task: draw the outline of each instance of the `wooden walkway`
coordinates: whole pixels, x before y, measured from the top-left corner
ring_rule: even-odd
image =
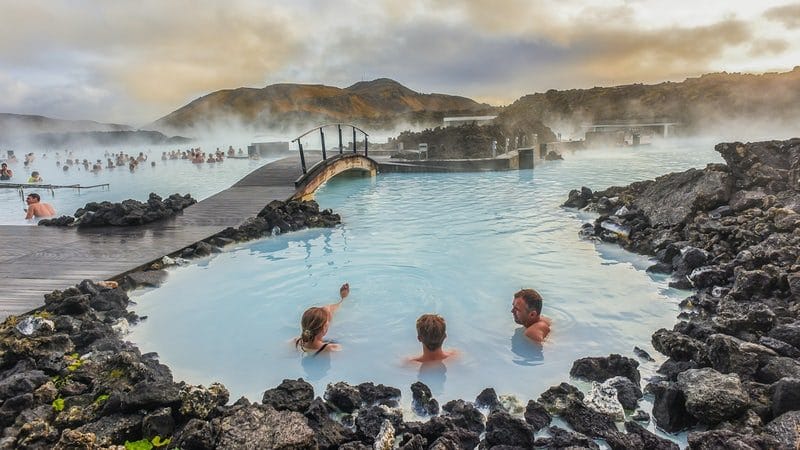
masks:
[[[272,162],[250,173],[230,188],[214,195],[186,209],[176,218],[137,227],[108,227],[87,229],[27,226],[0,226],[0,312],[0,321],[9,315],[23,313],[44,305],[43,295],[57,289],[64,289],[85,279],[98,280],[111,279],[211,236],[229,226],[238,226],[246,219],[255,215],[272,200],[286,200],[295,193],[294,181],[300,174],[299,157],[293,156]]]

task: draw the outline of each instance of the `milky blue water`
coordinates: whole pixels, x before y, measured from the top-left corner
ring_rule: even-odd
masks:
[[[328,383],[342,380],[354,383],[372,381],[402,388],[406,404],[410,399],[409,385],[418,379],[427,383],[441,402],[457,398],[472,400],[484,387],[494,387],[499,394],[513,394],[525,402],[557,383],[569,380],[568,372],[575,358],[619,353],[630,356],[637,345],[656,355],[649,342],[655,329],[674,325],[679,301],[688,294],[668,289],[665,280],[644,273],[649,261],[613,246],[578,240],[577,232],[588,216],[560,208],[569,190],[585,185],[594,189],[640,180],[721,160],[709,141],[669,141],[664,145],[645,148],[578,152],[528,171],[450,174],[382,174],[375,178],[335,178],[317,192],[318,203],[342,215],[343,224],[333,229],[301,231],[230,247],[223,253],[173,270],[162,288],[133,292],[136,313],[149,317],[128,336],[144,351],[156,351],[179,379],[198,384],[222,381],[234,395],[259,400],[264,390],[276,386],[283,379],[301,377],[311,382],[320,396]],[[340,283],[350,282],[351,294],[333,320],[328,335],[342,345],[343,351],[311,358],[296,351],[291,343],[299,333],[300,314],[308,307],[335,301]],[[448,321],[445,348],[459,349],[460,357],[424,368],[404,362],[404,358],[420,353],[414,322],[423,313],[438,313]],[[513,292],[528,287],[536,288],[544,297],[543,314],[553,319],[553,332],[543,346],[524,339],[510,312]],[[652,374],[657,364],[642,364],[643,375]]]
[[[100,158],[104,169],[96,173],[87,170],[81,165],[74,165],[66,172],[62,170],[66,157],[65,151],[35,151],[36,160],[28,167],[23,166],[23,152],[17,151],[18,162],[9,164],[14,173],[13,179],[1,183],[26,183],[32,171],[38,171],[43,179],[42,184],[67,185],[79,184],[85,186],[109,183],[108,188],[79,189],[57,189],[52,191],[42,188],[24,189],[23,194],[38,193],[44,202],[52,203],[58,215],[72,215],[79,208],[90,202],[110,201],[117,202],[130,198],[145,202],[152,191],[163,197],[176,193],[190,194],[199,201],[229,187],[248,173],[270,160],[226,159],[223,163],[207,164],[193,164],[187,160],[161,160],[161,152],[179,149],[175,147],[128,147],[123,148],[84,148],[72,150],[73,158],[86,159],[91,163]],[[25,221],[24,202],[17,189],[0,189],[0,225],[33,225],[35,221]],[[132,173],[127,166],[107,170],[105,152],[120,152],[137,155],[141,152],[149,157]],[[192,143],[191,147],[200,147],[205,151],[215,151],[218,146],[224,151],[229,145]],[[242,147],[246,153],[246,143],[234,143],[234,148]],[[181,150],[187,150],[189,146],[182,146]],[[62,167],[55,164],[60,160]],[[153,168],[151,162],[157,162]]]

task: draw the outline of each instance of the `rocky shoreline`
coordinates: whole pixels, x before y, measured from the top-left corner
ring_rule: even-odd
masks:
[[[90,227],[113,226],[138,226],[175,216],[184,209],[196,203],[196,200],[189,195],[172,194],[168,198],[163,199],[155,193],[151,193],[146,203],[131,199],[116,203],[106,201],[98,203],[94,202],[87,203],[84,207],[77,210],[73,216],[62,216],[50,219],[42,219],[37,223],[41,226],[67,226]]]
[[[568,205],[593,209],[603,214],[583,235],[617,242],[632,250],[657,255],[659,262],[653,270],[672,271],[676,283],[694,283],[699,292],[685,301],[686,310],[674,330],[658,330],[653,337],[653,346],[669,357],[642,393],[637,359],[618,355],[577,359],[569,375],[594,382],[588,394],[567,383],[551,387],[523,408],[503,403],[489,387],[473,401],[453,400],[441,406],[422,382],[410,386],[412,405],[420,420],[404,420],[399,389],[371,383],[352,385],[343,382],[330,384],[321,396],[304,380],[288,380],[264,392],[260,403],[243,398],[231,403],[227,389],[217,382],[207,387],[176,382],[154,353],[142,354],[133,344],[123,341],[125,327],[140,319],[128,308],[127,288],[158,285],[164,277],[163,267],[189,257],[208,255],[226,244],[307,227],[336,225],[341,218],[311,202],[271,202],[257,217],[150,265],[145,271],[125,275],[116,288],[87,281],[47,295],[44,309],[7,320],[0,327],[0,419],[3,427],[0,448],[48,448],[71,449],[124,448],[142,448],[419,449],[599,448],[595,440],[603,440],[613,449],[674,449],[679,446],[646,430],[648,414],[640,410],[631,415],[647,391],[655,397],[653,416],[658,426],[671,432],[699,424],[708,430],[688,433],[691,448],[796,448],[800,415],[800,371],[796,296],[799,230],[765,229],[757,223],[789,223],[789,212],[756,213],[754,205],[733,214],[720,209],[738,192],[761,186],[770,208],[787,205],[791,194],[773,194],[775,187],[795,188],[799,171],[780,171],[764,185],[762,173],[772,173],[756,152],[739,166],[760,167],[757,186],[741,181],[738,168],[716,165],[689,175],[674,174],[655,180],[595,194],[587,189],[571,193]],[[658,216],[665,210],[683,210],[679,200],[656,198],[680,192],[690,206],[685,215]],[[795,168],[800,141],[780,144],[791,150]],[[732,222],[724,228],[700,224],[724,219]],[[572,431],[553,424],[554,416],[570,426]],[[703,229],[730,235],[714,239]],[[638,359],[649,359],[644,351],[633,349]],[[646,199],[662,205],[648,210]],[[749,146],[735,145],[747,157]],[[741,235],[741,241],[731,241],[730,234]]]
[[[665,175],[656,179],[594,192],[585,187],[571,192],[565,206],[598,212],[601,216],[581,230],[582,237],[617,243],[632,251],[654,256],[658,262],[647,270],[671,275],[671,286],[697,291],[683,302],[679,321],[672,330],[660,329],[651,336],[654,348],[670,358],[658,369],[659,377],[649,381],[646,390],[654,395],[653,417],[660,428],[672,432],[700,425],[708,431],[688,433],[691,448],[797,448],[800,443],[800,246],[800,139],[751,143],[721,143],[715,147],[727,163]]]

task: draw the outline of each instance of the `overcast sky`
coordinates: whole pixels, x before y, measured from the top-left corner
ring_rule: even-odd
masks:
[[[92,1],[88,0],[0,0],[0,112],[20,113],[144,125],[211,91],[244,86],[259,87],[279,82],[316,83],[345,87],[359,81],[388,76],[419,92],[456,94],[498,105],[511,103],[522,95],[554,89],[581,88],[643,82],[677,81],[711,71],[787,71],[800,64],[800,2],[772,1],[690,0],[570,1],[496,0],[451,1],[435,0],[298,0],[286,1],[228,0],[224,2],[189,0]]]

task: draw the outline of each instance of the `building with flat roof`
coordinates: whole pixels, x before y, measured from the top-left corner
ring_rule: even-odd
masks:
[[[462,125],[469,124],[485,125],[490,123],[498,116],[494,115],[492,116],[468,116],[444,117],[443,122],[444,127],[454,126],[458,126]]]

